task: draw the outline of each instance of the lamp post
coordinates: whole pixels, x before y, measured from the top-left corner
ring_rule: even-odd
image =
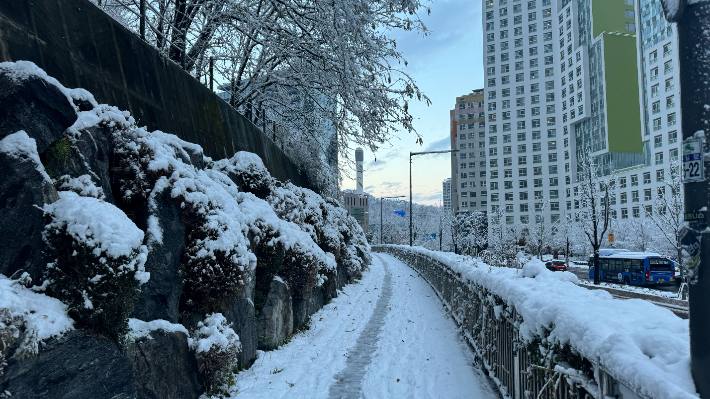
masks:
[[[383,242],[383,200],[386,199],[401,198],[406,197],[403,195],[399,195],[401,196],[394,196],[382,197],[380,198],[381,208],[380,216],[381,218],[381,226],[380,243],[382,246]]]
[[[431,151],[419,152],[410,152],[409,161],[410,166],[409,171],[409,192],[410,190],[409,206],[410,210],[409,215],[409,245],[413,247],[413,236],[412,213],[412,157],[417,155],[434,154],[445,153],[458,152],[459,150],[452,149],[454,150]]]
[[[710,352],[708,348],[710,332],[710,318],[707,313],[710,308],[710,232],[710,213],[706,210],[710,199],[710,187],[707,181],[710,177],[710,157],[706,154],[710,140],[710,130],[707,125],[710,118],[710,108],[706,105],[710,96],[710,81],[706,78],[710,72],[710,54],[707,50],[710,46],[710,0],[684,0],[676,1],[662,0],[665,16],[668,21],[675,24],[678,38],[678,56],[680,72],[681,109],[683,140],[682,148],[684,177],[684,218],[687,231],[683,237],[684,254],[689,254],[688,259],[683,262],[688,267],[689,289],[690,370],[700,397],[710,397],[710,380],[707,375],[710,368]]]

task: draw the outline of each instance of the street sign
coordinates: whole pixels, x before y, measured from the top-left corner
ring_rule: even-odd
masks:
[[[614,235],[615,234],[610,232],[608,235],[608,241],[611,243],[613,243],[615,239]]]
[[[402,217],[404,217],[406,213],[406,211],[402,210],[395,210],[394,213]]]
[[[704,176],[702,150],[702,139],[688,139],[683,142],[683,182],[697,182],[704,181]]]

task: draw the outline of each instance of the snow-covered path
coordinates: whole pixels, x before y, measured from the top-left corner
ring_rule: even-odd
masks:
[[[442,305],[431,288],[411,269],[390,255],[375,254],[372,264],[359,283],[346,286],[340,295],[313,316],[310,329],[293,337],[291,341],[277,350],[269,352],[259,352],[259,357],[251,368],[240,373],[232,398],[469,398],[491,399],[499,398],[482,373],[473,367],[471,352],[458,334],[454,322],[446,315]]]

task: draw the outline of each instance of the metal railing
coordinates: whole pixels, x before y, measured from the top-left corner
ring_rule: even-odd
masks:
[[[503,396],[512,399],[561,399],[644,398],[628,387],[622,391],[621,383],[594,360],[581,357],[569,348],[550,348],[543,353],[539,350],[542,341],[527,342],[521,338],[518,326],[523,320],[513,307],[507,307],[502,299],[481,286],[466,280],[444,264],[420,253],[402,247],[374,245],[371,250],[392,255],[416,270],[431,286],[445,305],[459,328],[462,335],[473,350],[475,358],[497,385]]]

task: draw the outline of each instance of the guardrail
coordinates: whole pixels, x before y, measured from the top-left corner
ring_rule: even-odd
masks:
[[[595,361],[581,357],[570,348],[546,348],[543,340],[539,339],[529,342],[523,340],[518,327],[523,320],[513,307],[506,307],[503,300],[483,287],[465,279],[446,265],[428,256],[400,247],[375,245],[371,250],[394,256],[414,269],[430,284],[449,311],[464,337],[473,350],[477,361],[488,371],[488,375],[495,381],[504,397],[514,399],[553,398],[557,399],[648,398],[621,383]]]

